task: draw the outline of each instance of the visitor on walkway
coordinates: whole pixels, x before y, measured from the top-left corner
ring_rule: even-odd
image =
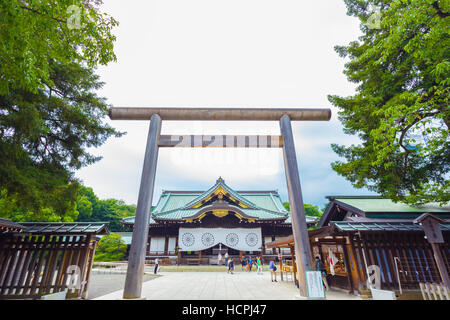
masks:
[[[221,265],[222,256],[220,252],[218,254],[218,265]]]
[[[234,263],[233,258],[229,258],[231,259],[228,259],[228,273],[233,274],[234,268]]]
[[[321,271],[323,283],[325,287],[326,291],[330,290],[329,289],[328,283],[327,280],[327,275],[326,270],[323,263],[320,259],[319,256],[316,256],[315,261],[315,265],[316,271]]]
[[[274,282],[274,281],[277,282],[276,277],[276,271],[277,269],[273,260],[271,260],[269,264],[269,268],[271,276],[271,281]],[[277,257],[276,260],[278,260]]]
[[[257,274],[263,274],[262,269],[261,257],[259,255],[256,259],[257,270]]]
[[[228,265],[228,260],[229,256],[227,251],[225,254],[225,265]]]
[[[241,271],[243,271],[246,266],[247,263],[246,260],[245,256],[242,256],[241,259]]]
[[[253,260],[251,256],[249,258],[249,270],[251,273],[252,266],[253,264]]]
[[[158,274],[157,273],[159,266],[159,261],[157,257],[155,260],[155,263],[154,274]]]

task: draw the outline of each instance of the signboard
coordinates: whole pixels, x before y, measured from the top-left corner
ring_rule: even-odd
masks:
[[[322,280],[322,275],[320,271],[306,271],[307,292],[309,298],[325,298],[325,292]]]

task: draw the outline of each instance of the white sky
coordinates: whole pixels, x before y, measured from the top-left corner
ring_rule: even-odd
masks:
[[[97,70],[106,86],[99,92],[114,107],[180,106],[217,107],[332,107],[333,116],[330,122],[294,122],[293,127],[304,201],[323,207],[326,195],[371,194],[366,190],[357,190],[331,169],[330,163],[339,159],[330,148],[331,143],[346,144],[358,143],[358,139],[344,134],[335,109],[327,100],[327,94],[352,95],[356,86],[348,82],[342,72],[345,61],[332,49],[336,45],[344,45],[360,36],[359,21],[346,15],[344,0],[305,1],[287,0],[105,0],[102,9],[121,23],[113,32],[117,37],[115,48],[117,62]],[[157,201],[162,190],[181,189],[207,190],[221,175],[232,188],[239,190],[259,190],[278,189],[283,199],[288,201],[281,149],[242,149],[238,150],[172,149],[161,148],[160,151],[153,204]],[[111,138],[101,147],[91,152],[104,157],[100,162],[78,171],[77,176],[101,198],[123,199],[128,203],[136,203],[138,193],[149,121],[113,121],[107,120],[111,125],[128,134],[120,138]],[[279,134],[278,122],[173,122],[163,122],[162,134]]]

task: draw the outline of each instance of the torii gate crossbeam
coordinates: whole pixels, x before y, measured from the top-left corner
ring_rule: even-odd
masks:
[[[313,270],[311,252],[304,209],[293,135],[290,121],[329,121],[331,117],[331,110],[322,108],[264,108],[260,109],[254,108],[162,108],[152,107],[150,108],[111,108],[109,115],[112,120],[150,120],[149,130],[140,185],[137,207],[131,246],[129,254],[127,273],[123,296],[124,299],[134,299],[141,298],[142,284],[145,262],[145,252],[147,241],[151,208],[157,164],[158,152],[160,146],[174,147],[170,144],[159,144],[162,120],[199,121],[279,121],[281,131],[283,154],[290,207],[300,293],[302,297],[307,297],[306,280],[306,271]],[[234,147],[262,147],[258,144],[249,144],[247,140],[246,145],[239,145],[235,142]],[[202,143],[191,146],[203,147]]]

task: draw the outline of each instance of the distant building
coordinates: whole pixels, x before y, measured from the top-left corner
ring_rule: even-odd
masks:
[[[236,191],[229,187],[221,177],[213,186],[205,191],[163,191],[161,196],[151,214],[147,250],[147,261],[158,257],[166,263],[194,264],[216,264],[219,252],[223,255],[227,252],[230,256],[253,255],[261,255],[266,258],[277,253],[273,250],[265,250],[265,243],[292,234],[290,214],[285,208],[278,192],[274,190],[268,191]],[[132,227],[134,223],[134,217],[123,219],[123,224]],[[318,222],[315,217],[307,217],[308,226]]]

